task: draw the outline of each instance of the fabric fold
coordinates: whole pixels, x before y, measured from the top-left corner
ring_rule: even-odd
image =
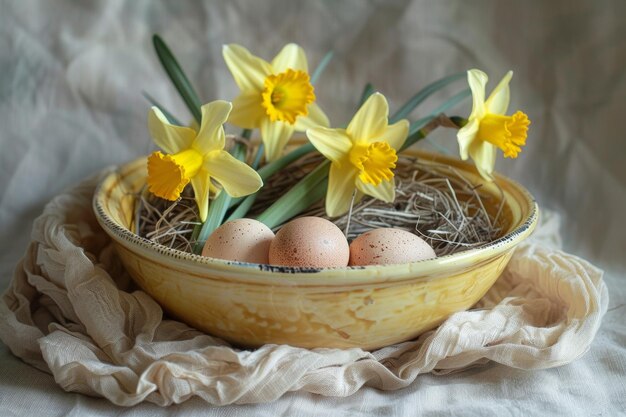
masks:
[[[33,225],[32,241],[23,259],[18,263],[10,286],[0,301],[0,337],[14,354],[33,366],[52,374],[59,385],[65,390],[106,398],[117,405],[130,406],[146,401],[164,406],[197,396],[212,404],[255,403],[273,401],[289,391],[304,391],[329,396],[349,396],[365,385],[384,390],[400,389],[412,383],[421,374],[429,372],[440,374],[456,372],[491,361],[522,369],[539,369],[563,365],[576,359],[587,351],[597,331],[608,304],[608,291],[602,279],[602,271],[584,260],[559,250],[558,217],[551,214],[545,217],[535,237],[520,245],[503,274],[486,296],[471,310],[454,314],[440,326],[415,340],[368,352],[357,349],[304,349],[282,345],[267,345],[252,351],[234,349],[225,342],[166,317],[153,299],[135,287],[115,254],[111,242],[98,225],[92,212],[91,201],[96,184],[108,172],[104,172],[54,198]]]

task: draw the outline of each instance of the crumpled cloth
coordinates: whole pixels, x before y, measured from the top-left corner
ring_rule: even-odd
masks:
[[[608,293],[600,270],[584,260],[559,250],[558,218],[552,214],[545,215],[534,236],[519,246],[505,271],[490,291],[472,310],[454,314],[435,330],[425,333],[416,340],[369,352],[358,349],[305,349],[282,345],[267,345],[252,351],[234,349],[224,342],[166,317],[157,302],[135,287],[119,261],[108,237],[99,227],[92,212],[91,201],[96,184],[107,172],[102,172],[53,199],[33,225],[32,240],[23,259],[17,265],[12,282],[0,302],[0,337],[13,353],[35,367],[53,374],[56,382],[65,390],[103,397],[118,405],[129,406],[145,401],[164,406],[198,396],[214,405],[269,402],[290,391],[304,391],[329,396],[349,396],[365,385],[383,390],[397,390],[410,384],[422,373],[446,374],[493,361],[508,366],[525,369],[549,368],[566,364],[578,358],[588,350],[608,305]]]

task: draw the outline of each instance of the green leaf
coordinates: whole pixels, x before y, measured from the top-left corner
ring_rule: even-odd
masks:
[[[226,220],[226,222],[238,219],[244,218],[248,212],[252,207],[256,201],[258,196],[258,192],[257,192],[239,200],[238,204],[235,209],[228,217]]]
[[[264,181],[272,175],[299,159],[308,153],[315,151],[314,145],[307,143],[295,149],[289,153],[257,170],[258,173],[263,181]],[[254,195],[233,199],[231,203],[231,207],[240,203],[245,199],[257,198]]]
[[[389,123],[391,124],[396,122],[401,119],[405,118],[420,104],[431,95],[451,83],[467,75],[465,72],[451,75],[429,84],[417,93],[411,98],[389,118]]]
[[[162,65],[196,121],[201,124],[201,102],[197,94],[191,84],[189,80],[166,44],[159,35],[155,34],[153,37],[153,44],[158,57]]]
[[[417,120],[411,123],[409,129],[409,133],[408,135],[409,137],[419,131],[436,118],[437,118],[438,114],[432,113],[432,114],[426,117]]]
[[[322,177],[319,183],[316,184],[309,189],[296,190],[300,192],[293,195],[294,199],[289,201],[289,204],[283,204],[277,216],[264,221],[260,220],[259,221],[270,223],[267,225],[272,229],[299,215],[324,198],[326,194],[328,185],[328,173],[326,172]]]
[[[365,102],[375,91],[374,87],[371,83],[367,83],[364,88],[359,101],[358,108],[360,108]]]
[[[169,123],[180,126],[184,126],[179,120],[168,111],[155,99],[147,93],[143,92],[143,96],[154,106],[155,106],[160,109],[167,119],[168,119]]]
[[[242,218],[246,215],[256,200],[258,193],[257,192],[242,198],[234,198],[231,200],[230,207],[237,206],[236,208],[225,221],[226,222]],[[253,169],[257,169],[263,154],[264,150],[264,145],[261,143],[258,148],[255,158],[252,165],[251,165]]]
[[[303,156],[315,150],[312,144],[308,143],[297,148],[275,161],[264,166],[257,170],[258,173],[263,181]],[[229,216],[227,221],[243,218],[245,216],[256,200],[258,192],[248,196],[239,198],[232,199],[230,207],[233,207],[239,205],[235,211]]]
[[[309,208],[310,206],[323,198],[326,192],[330,161],[325,161],[318,166],[299,182],[277,200],[256,219],[265,224],[270,228],[274,228]]]
[[[297,148],[273,162],[266,165],[259,169],[258,172],[262,179],[264,180],[268,178],[275,173],[299,159],[303,156],[310,152],[315,151],[315,147],[309,142]]]
[[[316,84],[319,78],[326,68],[331,61],[334,55],[333,51],[329,51],[322,59],[312,74],[310,78],[310,81],[312,85]]]
[[[471,96],[471,90],[468,88],[456,94],[434,110],[432,114],[438,115],[439,114],[444,113],[465,99]]]
[[[467,89],[453,96],[433,111],[430,115],[412,122],[409,129],[409,134],[403,145],[400,149],[399,152],[406,149],[421,139],[425,137],[425,135],[422,129],[442,113],[444,113],[464,99],[471,95],[471,90]]]

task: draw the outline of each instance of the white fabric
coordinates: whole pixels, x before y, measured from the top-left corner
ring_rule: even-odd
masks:
[[[602,280],[602,272],[584,260],[541,244],[525,242],[519,246],[502,276],[473,310],[454,314],[435,330],[424,334],[414,341],[386,347],[371,353],[357,349],[304,349],[283,345],[266,345],[253,351],[238,351],[179,322],[164,319],[162,309],[147,294],[128,286],[128,278],[103,231],[97,225],[91,206],[94,189],[100,175],[53,199],[34,224],[31,244],[0,304],[0,337],[14,354],[42,370],[49,370],[63,389],[106,398],[115,404],[129,406],[145,400],[160,405],[180,403],[196,395],[214,405],[270,402],[291,391],[302,391],[331,396],[349,396],[365,385],[384,390],[394,390],[406,387],[420,374],[430,372],[449,373],[492,361],[522,369],[539,369],[563,365],[576,359],[588,350],[608,305],[608,291]],[[543,239],[553,240],[558,234],[558,217],[539,225]]]
[[[473,67],[484,69],[494,81],[513,68],[511,108],[527,111],[532,121],[528,146],[516,161],[500,159],[497,169],[525,184],[538,199],[540,206],[557,210],[562,217],[564,248],[603,267],[610,295],[609,309],[589,353],[565,367],[530,372],[494,365],[444,376],[422,374],[404,390],[381,392],[368,386],[345,398],[290,393],[269,404],[209,409],[201,398],[163,409],[146,403],[126,410],[107,401],[61,391],[52,377],[18,360],[0,343],[0,415],[64,416],[69,415],[299,415],[513,415],[517,414],[578,416],[626,414],[626,279],[626,236],[622,221],[626,206],[625,144],[620,124],[626,109],[626,28],[623,24],[626,3],[619,0],[527,2],[501,2],[449,0],[434,2],[425,0],[316,2],[289,0],[206,2],[145,2],[129,0],[100,0],[88,2],[20,0],[0,5],[0,241],[0,288],[7,288],[17,261],[26,251],[32,222],[51,198],[98,169],[146,154],[151,145],[146,130],[147,103],[140,95],[145,89],[184,121],[191,118],[155,60],[149,36],[157,31],[170,43],[203,99],[235,98],[237,89],[221,59],[221,43],[238,42],[268,59],[290,40],[306,48],[312,68],[331,47],[336,56],[315,89],[334,126],[348,121],[363,84],[370,81],[389,98],[392,110],[426,83],[444,75]],[[451,131],[434,132],[432,146],[456,153],[456,142]],[[454,113],[462,115],[471,108],[468,101]],[[425,107],[437,106],[437,98]]]

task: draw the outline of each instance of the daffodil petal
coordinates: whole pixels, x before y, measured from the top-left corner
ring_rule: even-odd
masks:
[[[378,137],[372,137],[367,140],[368,143],[381,142],[387,142],[394,150],[398,150],[404,143],[408,135],[409,127],[409,121],[404,119],[397,122],[392,125],[387,126],[382,135]]]
[[[356,186],[358,190],[364,194],[368,195],[380,200],[390,203],[395,200],[395,182],[393,178],[387,181],[383,181],[378,185],[367,184],[357,178],[356,182]]]
[[[514,72],[509,71],[502,79],[489,96],[485,103],[485,107],[487,112],[495,114],[506,114],[510,100],[510,94],[509,83]]]
[[[272,162],[280,157],[287,143],[291,137],[294,131],[294,126],[280,121],[272,122],[268,118],[264,118],[261,123],[260,129],[261,133],[261,137],[265,148],[265,154],[267,162]]]
[[[296,118],[295,129],[296,131],[301,132],[305,131],[310,128],[321,127],[329,127],[330,125],[328,117],[316,103],[313,103],[307,106],[308,114],[305,116],[299,116]]]
[[[307,129],[306,134],[313,146],[328,159],[333,162],[338,163],[348,155],[352,147],[352,142],[344,129],[333,129],[322,127],[317,127],[319,128]]]
[[[472,69],[467,72],[468,82],[472,93],[473,103],[472,111],[469,118],[482,118],[485,113],[485,89],[488,79],[487,75],[483,71],[476,69]]]
[[[202,119],[200,128],[196,138],[193,144],[194,149],[203,154],[215,150],[224,148],[225,142],[225,135],[223,125],[227,120],[233,105],[229,102],[221,100],[217,100],[201,106]]]
[[[224,190],[232,197],[242,197],[256,192],[263,184],[262,180],[257,172],[245,163],[237,159],[227,152],[222,150],[220,151],[213,151],[205,156],[203,167],[212,179],[213,178],[222,185]]]
[[[292,43],[285,45],[282,49],[271,62],[272,67],[275,73],[280,73],[286,71],[287,69],[300,70],[308,73],[308,65],[306,56],[304,50],[299,45]]]
[[[263,118],[267,117],[266,112],[262,105],[262,97],[260,93],[256,92],[252,92],[250,93],[244,93],[238,96],[233,102],[233,108],[228,119],[229,123],[244,129],[254,129],[259,127]]]
[[[463,127],[457,132],[457,137],[459,145],[459,150],[461,159],[467,160],[469,156],[469,149],[475,138],[479,128],[479,121],[476,119],[472,119]]]
[[[341,164],[331,164],[329,175],[329,180],[325,203],[326,214],[331,217],[339,216],[347,212],[349,209],[353,194],[355,190],[355,183],[357,172],[348,160]]]
[[[272,73],[272,66],[266,61],[253,55],[245,48],[239,45],[233,44],[223,46],[223,56],[226,63],[233,76],[236,83],[243,92],[263,91],[265,78]]]
[[[195,200],[197,204],[201,221],[204,222],[207,218],[209,202],[209,194],[211,186],[210,177],[207,171],[202,168],[195,176],[191,178],[190,182],[194,191]]]
[[[356,113],[347,128],[347,133],[356,141],[367,141],[369,138],[382,136],[387,126],[388,120],[388,104],[386,99],[381,93],[373,93]]]
[[[195,138],[196,134],[194,130],[189,128],[170,124],[164,114],[156,107],[152,107],[149,112],[148,119],[148,126],[151,137],[157,146],[169,154],[174,154],[186,149],[190,148]]]
[[[493,177],[492,174],[494,170],[497,152],[497,148],[493,145],[484,141],[475,141],[470,146],[469,153],[475,164],[478,171],[483,178],[488,181],[493,181]]]

